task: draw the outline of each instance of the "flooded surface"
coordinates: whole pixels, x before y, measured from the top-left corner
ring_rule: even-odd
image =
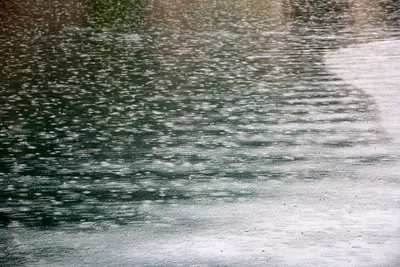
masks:
[[[0,1],[0,152],[0,223],[8,226],[0,228],[0,266],[395,266],[400,263],[399,115],[397,109],[399,102],[399,5],[394,1],[249,1],[176,0],[158,1],[61,1],[5,1]]]

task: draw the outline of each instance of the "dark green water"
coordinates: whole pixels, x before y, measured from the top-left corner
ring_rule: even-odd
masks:
[[[384,38],[396,24],[387,21],[389,9],[374,6],[357,8],[366,13],[359,26],[348,5],[331,3],[327,4],[316,3],[304,8],[277,2],[257,3],[243,1],[143,2],[116,1],[78,2],[69,9],[60,1],[58,10],[31,1],[32,8],[22,8],[7,2],[3,3],[1,19],[2,29],[0,52],[3,63],[1,75],[1,199],[3,208],[11,212],[13,218],[28,225],[79,223],[83,221],[109,221],[115,223],[126,223],[144,219],[136,214],[119,214],[119,204],[140,205],[140,201],[174,201],[208,196],[213,190],[192,190],[199,184],[208,183],[213,179],[318,179],[329,176],[333,166],[350,160],[364,162],[381,160],[386,155],[336,155],[339,148],[361,146],[379,141],[382,136],[362,126],[368,121],[374,120],[374,107],[362,92],[346,87],[325,71],[322,59],[323,52],[353,41]],[[228,197],[240,196],[239,192],[225,192]],[[369,12],[376,17],[367,18]]]
[[[333,179],[344,176],[359,179],[353,170],[365,166],[381,166],[397,157],[381,148],[387,144],[387,139],[379,127],[378,112],[373,100],[361,90],[346,84],[326,70],[323,60],[325,53],[347,45],[399,37],[399,5],[394,1],[374,1],[362,4],[355,1],[221,1],[206,0],[185,1],[127,1],[123,0],[93,1],[14,1],[2,0],[0,6],[0,211],[12,220],[10,227],[56,230],[106,229],[119,225],[165,223],[161,217],[141,207],[150,205],[161,210],[172,205],[186,205],[216,200],[229,203],[263,197],[257,189],[259,184],[269,180],[292,181]]]

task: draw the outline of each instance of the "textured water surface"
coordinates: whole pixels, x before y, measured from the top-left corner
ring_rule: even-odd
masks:
[[[399,39],[398,6],[395,1],[375,1],[368,3],[353,1],[172,1],[59,1],[50,4],[45,1],[0,2],[0,60],[2,65],[0,73],[0,212],[12,222],[1,230],[0,263],[7,266],[186,266],[204,264],[212,266],[355,266],[384,266],[399,263],[399,219],[398,150],[393,148],[395,137],[386,129],[399,129],[395,122],[383,119],[388,110],[382,109],[381,102],[362,85],[380,89],[389,82],[378,73],[368,81],[370,69],[359,76],[364,83],[355,82],[348,75],[357,59],[368,58],[380,69],[399,55],[389,54],[384,58],[370,57],[372,48],[357,44]],[[346,54],[335,54],[338,48],[356,46]],[[336,59],[326,61],[326,54]]]

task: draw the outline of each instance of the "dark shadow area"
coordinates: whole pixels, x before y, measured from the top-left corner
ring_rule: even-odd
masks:
[[[307,22],[311,22],[319,24],[327,24],[338,23],[343,17],[344,12],[350,8],[348,1],[344,1],[318,0],[290,0],[285,2],[285,14],[288,18],[297,19]]]
[[[146,5],[146,0],[83,0],[82,3],[83,8],[85,11],[86,19],[89,25],[95,28],[110,27],[119,27],[119,28],[123,25],[130,29],[141,22],[143,19],[143,10]]]

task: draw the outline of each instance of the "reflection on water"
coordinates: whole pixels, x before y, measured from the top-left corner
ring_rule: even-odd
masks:
[[[130,1],[33,1],[0,1],[1,48],[0,97],[0,187],[1,211],[12,220],[14,227],[38,227],[48,229],[95,229],[119,225],[149,223],[170,223],[147,208],[212,201],[233,202],[263,197],[257,186],[271,180],[289,181],[329,179],[357,176],[351,169],[386,164],[396,157],[385,150],[386,137],[379,128],[376,106],[362,91],[344,83],[325,69],[323,53],[348,44],[397,36],[399,6],[393,1],[370,2],[346,1],[214,1],[210,0]]]

